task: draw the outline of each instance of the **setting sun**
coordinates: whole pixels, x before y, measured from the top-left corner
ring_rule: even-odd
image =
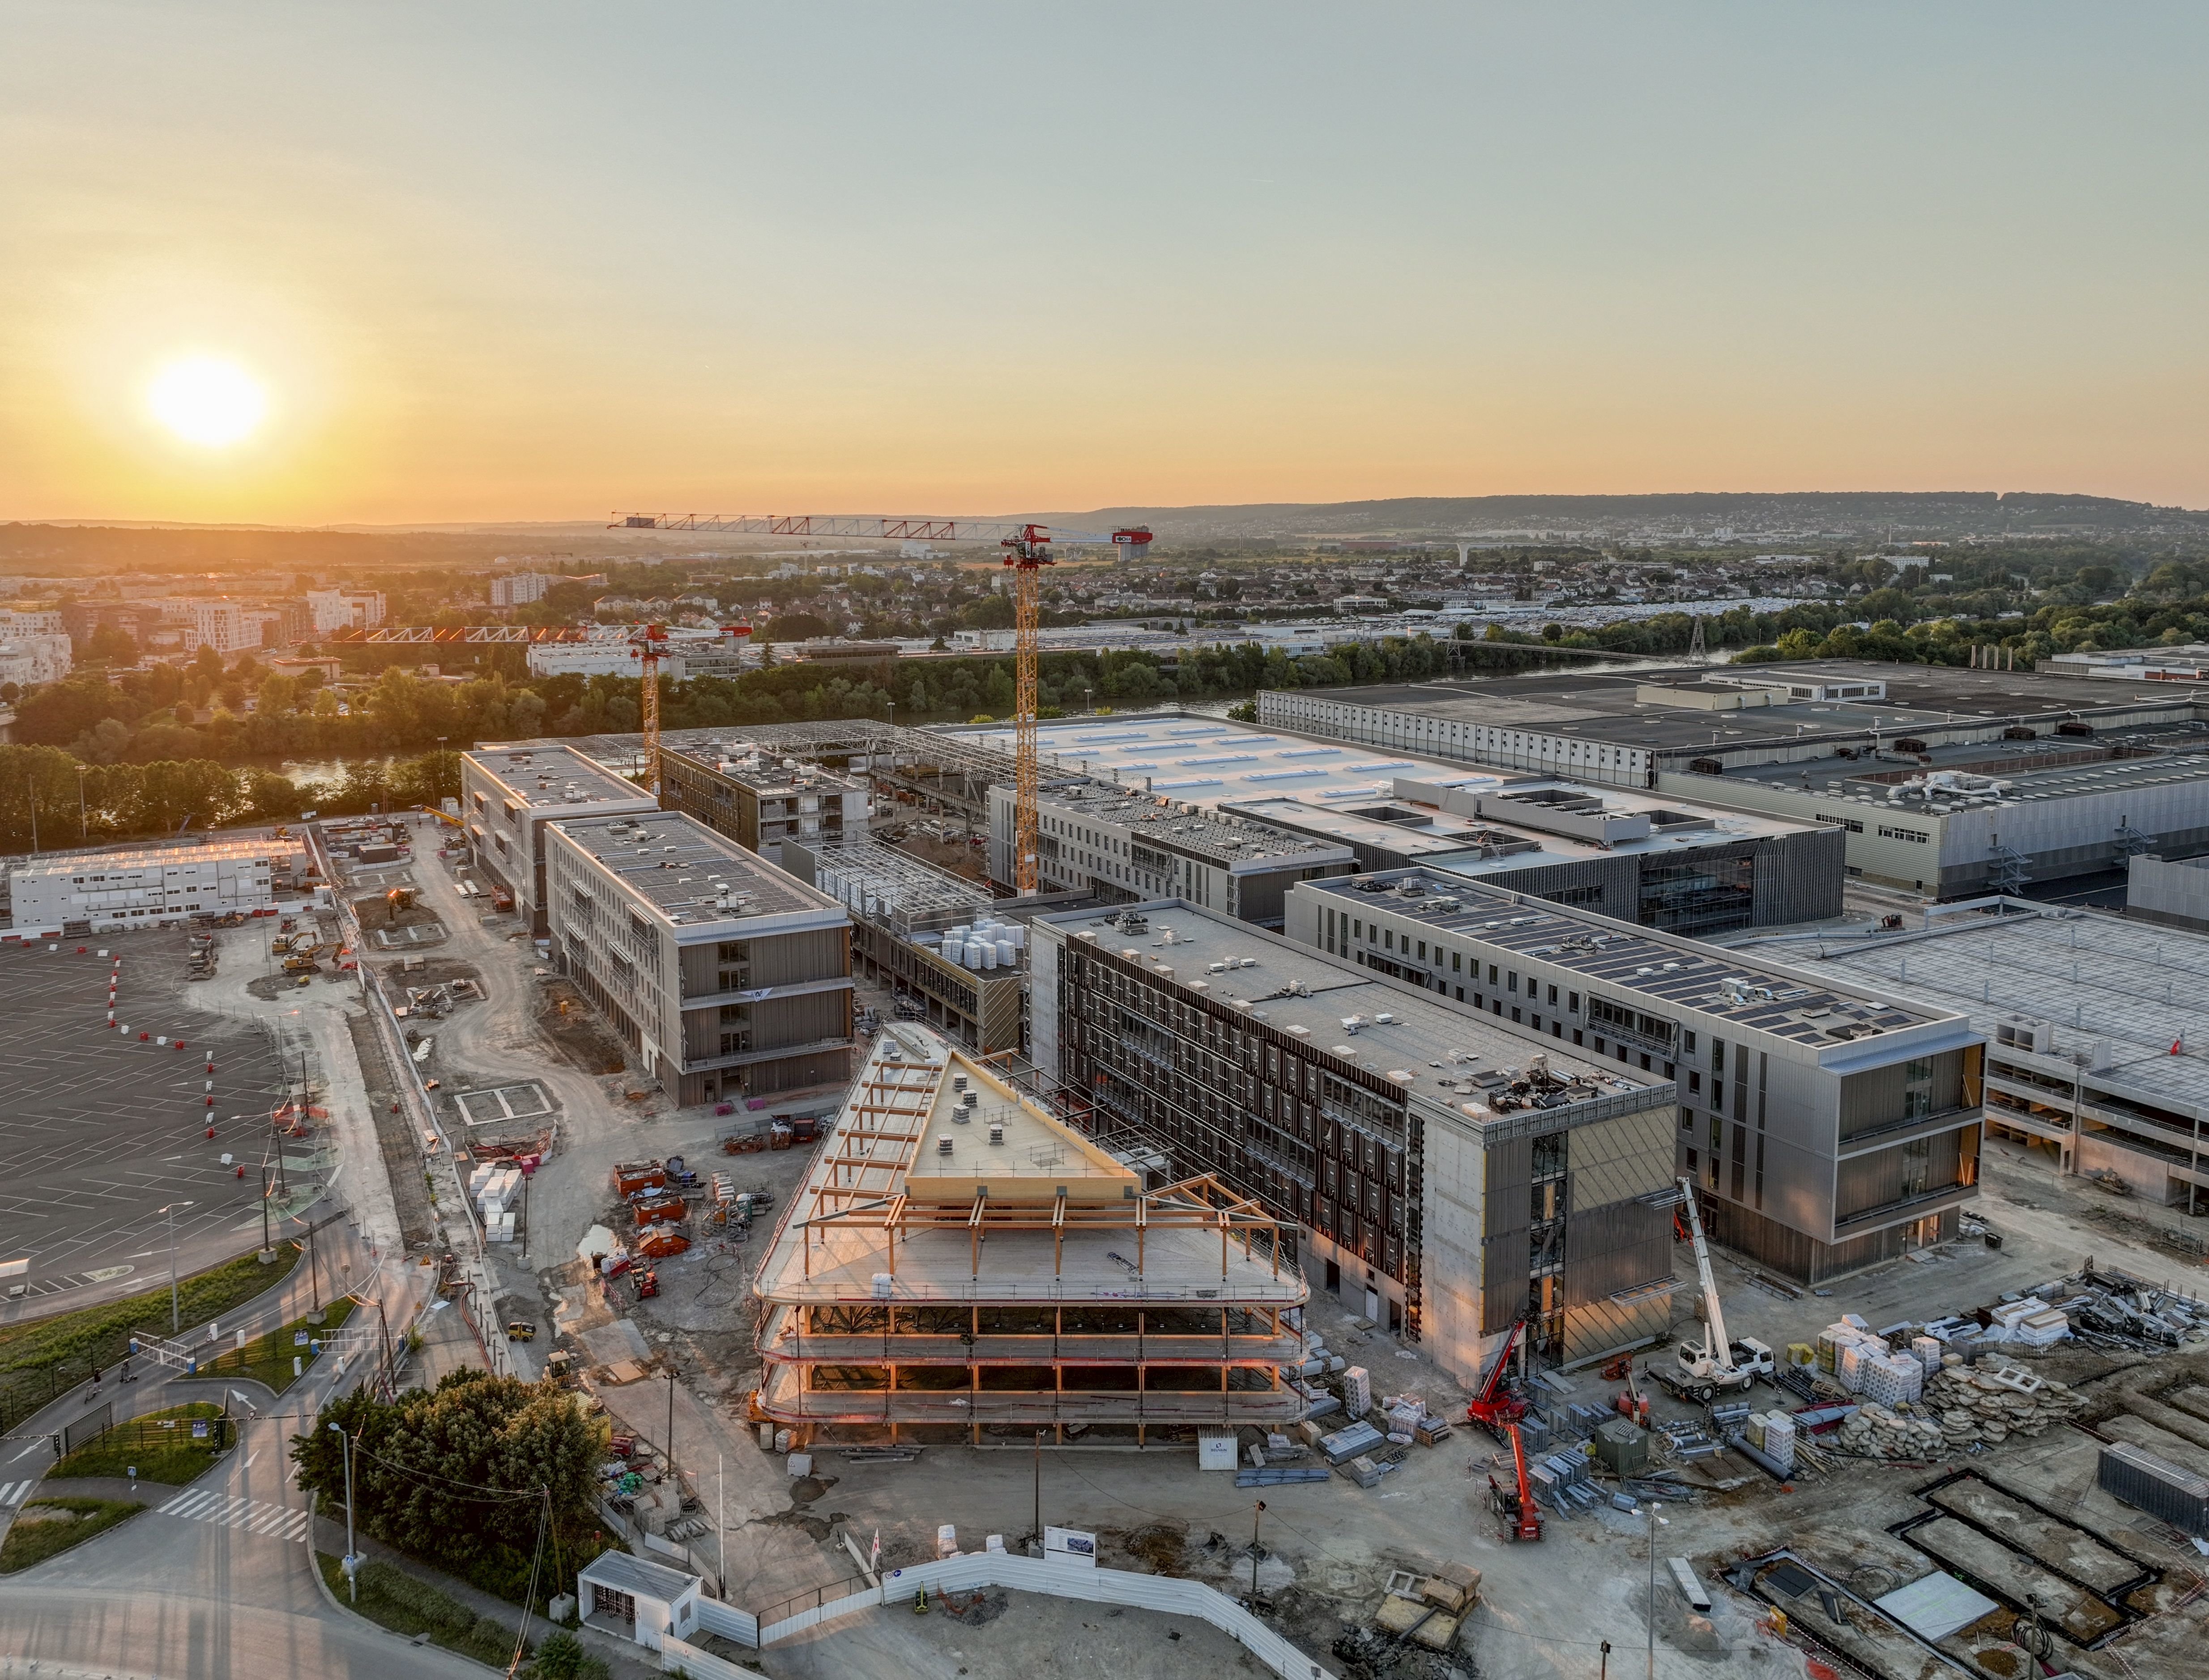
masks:
[[[194,357],[169,365],[154,379],[147,396],[153,417],[184,440],[210,447],[220,447],[239,441],[257,428],[266,411],[266,396],[261,386],[233,363],[216,357]]]

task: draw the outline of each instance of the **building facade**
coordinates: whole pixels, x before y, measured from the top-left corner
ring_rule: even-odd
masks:
[[[521,743],[478,747],[461,755],[461,818],[477,862],[506,888],[538,935],[547,930],[544,825],[555,818],[587,814],[647,813],[659,808],[647,790],[616,774],[569,747],[556,743]]]
[[[1405,1340],[1417,1342],[1460,1382],[1472,1382],[1498,1338],[1523,1320],[1534,1359],[1549,1365],[1580,1363],[1646,1341],[1666,1329],[1670,1289],[1674,1086],[1661,1072],[1617,1065],[1224,915],[1171,900],[1128,908],[1108,920],[1091,912],[1038,917],[1033,925],[1033,1054],[1085,1131],[1167,1179],[1205,1173],[1298,1227],[1306,1279]]]
[[[305,604],[315,633],[326,634],[342,630],[374,628],[384,621],[386,607],[382,591],[333,589],[306,591]]]
[[[850,1079],[853,1043],[849,921],[842,906],[685,815],[558,817],[544,825],[546,904],[552,957],[637,1053],[644,1068],[684,1106],[840,1083]]]
[[[1983,1038],[1963,1015],[1811,978],[1725,950],[1574,909],[1417,871],[1300,887],[1291,897],[1287,932],[1297,941],[1527,1029],[1574,1052],[1664,1078],[1676,1085],[1676,1169],[1700,1186],[1705,1223],[1715,1239],[1792,1279],[1812,1283],[1952,1237],[1959,1209],[1976,1197],[1983,1093]]]
[[[250,838],[177,846],[131,848],[33,859],[10,869],[11,939],[60,938],[140,928],[177,927],[200,915],[269,914],[293,893],[304,849],[298,842]]]
[[[804,765],[741,740],[709,747],[661,750],[661,803],[669,810],[682,811],[774,862],[783,861],[783,842],[787,838],[809,846],[865,839],[870,806],[868,790],[860,780],[815,766]]]

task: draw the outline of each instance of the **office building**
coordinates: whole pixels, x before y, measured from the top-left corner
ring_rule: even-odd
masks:
[[[246,837],[184,845],[137,847],[36,857],[9,867],[12,939],[68,938],[133,929],[184,926],[197,915],[270,914],[297,890],[295,877],[304,850],[298,842]]]
[[[919,1029],[900,1023],[878,1039],[757,1269],[761,1384],[752,1398],[760,1412],[807,1439],[973,1443],[1006,1429],[1021,1443],[1046,1429],[1055,1443],[1146,1445],[1153,1430],[1289,1425],[1307,1404],[1280,1370],[1302,1358],[1302,1338],[1285,1318],[1309,1298],[1280,1223],[1251,1199],[1200,1175],[1156,1184],[977,1061]]]
[[[227,657],[242,649],[259,647],[262,643],[258,617],[249,626],[244,609],[238,603],[225,601],[191,603],[191,643],[193,650],[208,647]]]
[[[1496,1341],[1523,1317],[1538,1364],[1574,1364],[1646,1341],[1666,1328],[1670,1287],[1675,1087],[1661,1070],[1621,1064],[1225,915],[1175,901],[1152,901],[1103,916],[1092,911],[1039,915],[1032,925],[1033,1058],[1086,1131],[1164,1180],[1207,1174],[1300,1227],[1306,1279],[1428,1353],[1460,1383],[1472,1383]],[[1295,887],[1290,907],[1307,895],[1338,890],[1327,881]]]
[[[948,873],[887,844],[862,839],[837,843],[791,839],[782,843],[783,867],[843,903],[852,918],[853,967],[859,975],[892,987],[899,1016],[923,1023],[951,1043],[984,1056],[1025,1047],[1027,930],[1024,921],[998,922],[999,915],[1013,914],[978,884]]]
[[[1296,940],[1544,1036],[1555,1045],[1676,1083],[1677,1169],[1700,1186],[1705,1224],[1715,1239],[1789,1278],[1814,1282],[1953,1237],[1958,1209],[1977,1195],[1984,1039],[1965,1017],[1951,1010],[1892,1002],[1879,987],[1851,989],[1717,946],[1433,872],[1412,871],[1303,885],[1290,896],[1288,933]]]
[[[684,1106],[840,1083],[851,1078],[852,1031],[849,922],[842,906],[686,816],[564,815],[555,811],[542,828],[551,956],[637,1053],[644,1070]]]
[[[1985,911],[1959,911],[1929,919],[1924,936],[1893,946],[1876,939],[1829,940],[1821,949],[1821,971],[1918,1005],[1963,1012],[1984,1036],[1987,1135],[2026,1146],[2057,1171],[2104,1179],[2129,1192],[2134,1207],[2209,1215],[2209,1077],[2199,1052],[2209,1043],[2209,1007],[2205,1007],[2200,977],[2209,969],[2209,938],[2188,927],[2111,915],[2012,904]]]
[[[1329,807],[1285,795],[1225,804],[1221,809],[1280,830],[1351,846],[1361,870],[1384,871],[1418,866],[1698,938],[1737,928],[1811,921],[1842,914],[1845,878],[1843,835],[1824,825],[1714,808],[1625,789],[1538,777],[1460,775],[1436,783],[1399,777],[1389,796]]]
[[[1484,681],[1261,693],[1261,719],[1360,744],[1653,791],[1666,798],[1829,825],[1843,832],[1849,873],[1942,899],[2112,869],[2141,850],[2173,855],[2209,848],[2209,723],[2198,719],[2191,690],[2149,680],[2126,685],[2086,676],[1842,661],[1803,663],[1547,674]]]
[[[663,742],[661,755],[661,803],[668,810],[684,812],[773,861],[782,862],[783,841],[792,838],[809,846],[865,839],[870,801],[864,782],[783,756],[739,738],[675,749]]]
[[[461,755],[461,818],[478,863],[505,888],[539,935],[546,931],[545,824],[561,816],[654,813],[659,807],[647,789],[601,766],[574,748],[555,741],[482,746]]]

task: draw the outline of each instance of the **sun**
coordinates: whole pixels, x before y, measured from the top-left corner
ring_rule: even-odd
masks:
[[[196,356],[172,363],[155,377],[148,390],[148,405],[154,417],[184,441],[208,447],[223,447],[242,440],[255,430],[265,416],[268,399],[262,387],[236,363],[216,357]]]

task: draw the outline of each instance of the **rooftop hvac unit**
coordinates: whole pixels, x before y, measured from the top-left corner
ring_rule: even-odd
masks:
[[[994,1120],[990,1124],[989,1130],[988,1141],[990,1145],[1002,1146],[1005,1140],[1004,1124],[1000,1120]]]
[[[1257,966],[1258,959],[1251,957],[1245,957],[1239,959],[1239,966],[1243,969],[1249,969]]]
[[[1397,1018],[1392,1012],[1377,1011],[1373,1018],[1375,1024],[1392,1024]]]
[[[1211,962],[1207,966],[1207,973],[1217,974],[1225,971],[1228,966],[1226,963],[1219,961]]]
[[[965,1093],[961,1106],[971,1113],[978,1107],[979,1091],[969,1090]]]
[[[939,1134],[937,1143],[937,1151],[940,1156],[949,1156],[954,1153],[954,1143],[953,1134]]]
[[[968,1077],[964,1074],[955,1074],[953,1078],[953,1088],[955,1092],[963,1093],[968,1089]]]

